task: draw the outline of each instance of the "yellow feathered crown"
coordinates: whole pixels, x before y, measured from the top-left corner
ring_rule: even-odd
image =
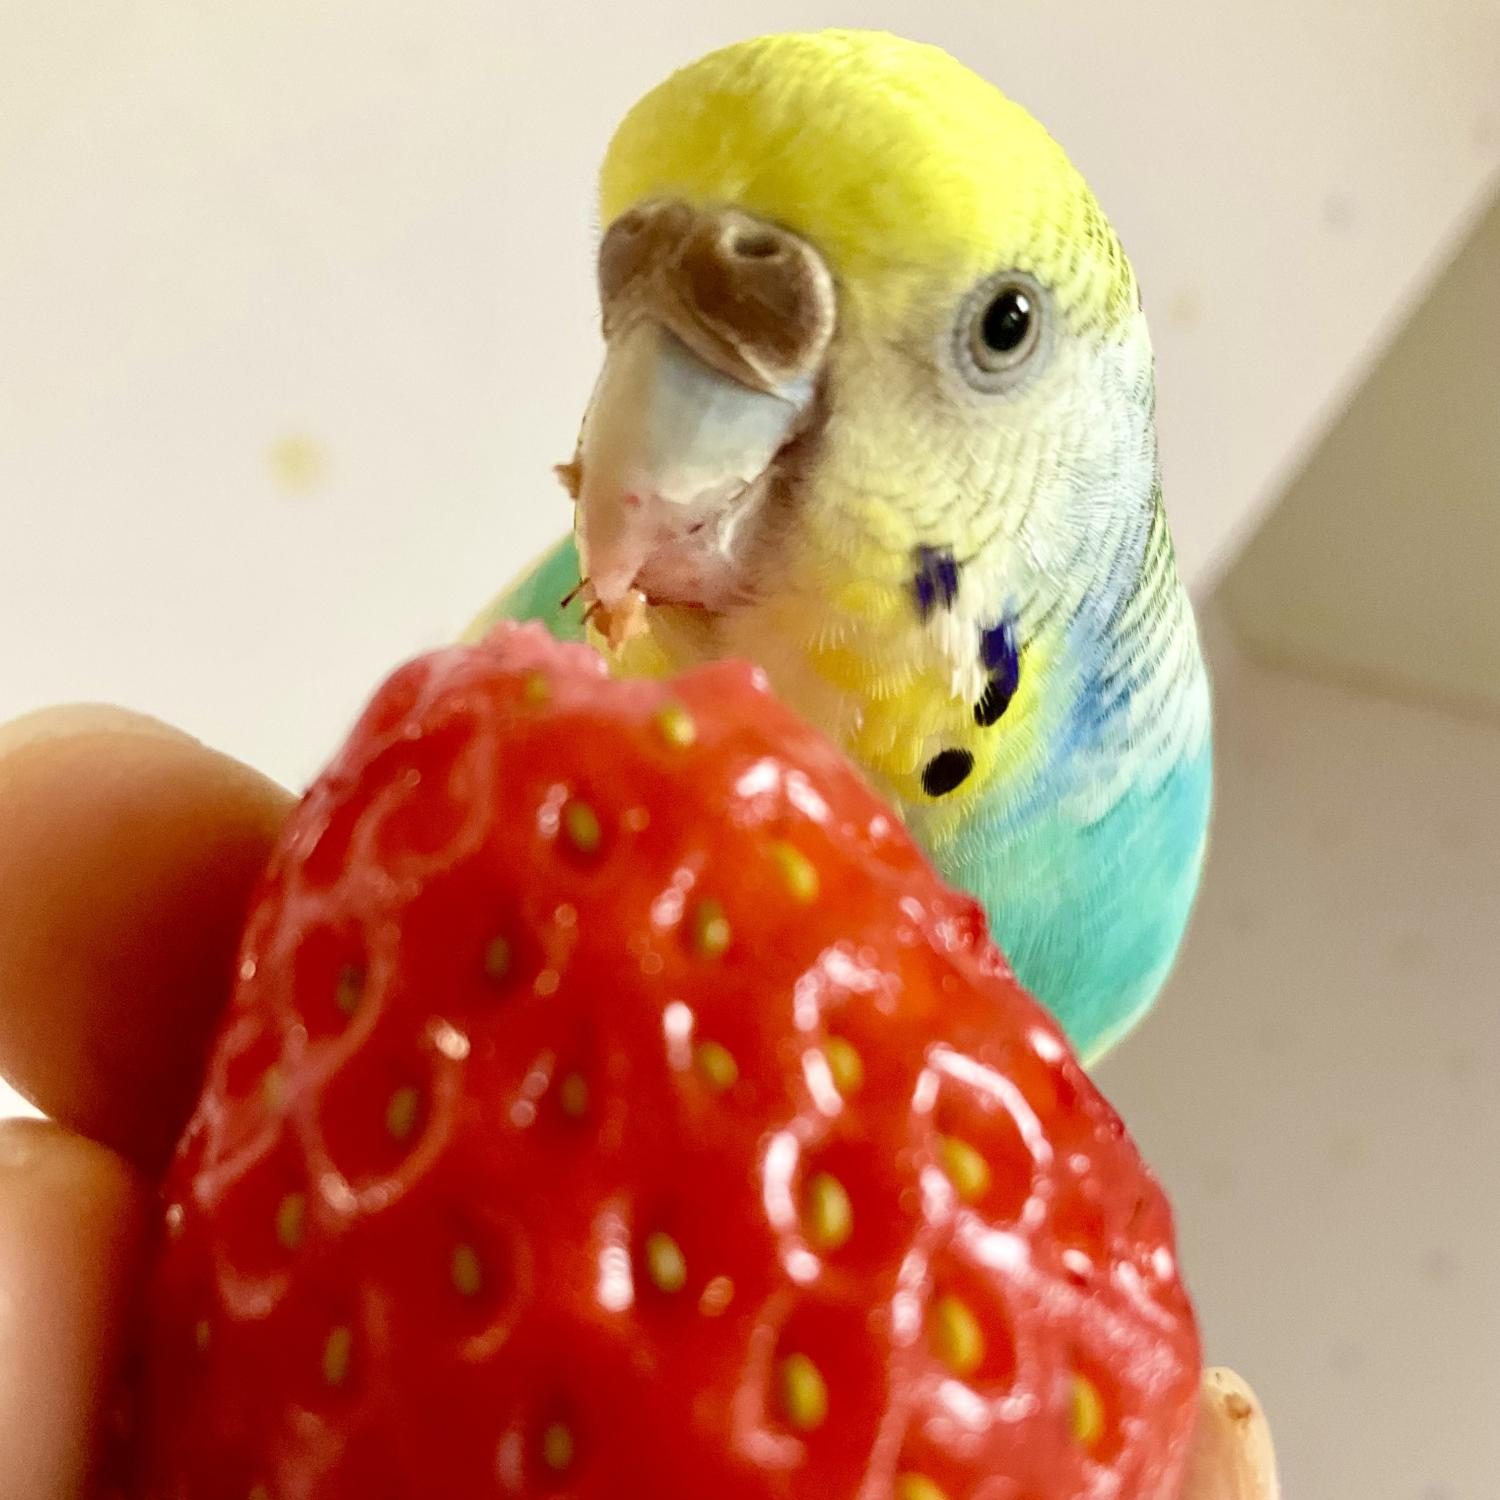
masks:
[[[601,175],[601,209],[606,225],[636,202],[670,195],[696,203],[730,203],[790,228],[820,249],[846,292],[866,307],[897,314],[914,300],[962,290],[992,271],[1027,270],[1047,284],[1074,330],[1116,334],[1133,315],[1138,298],[1128,259],[1088,186],[1055,141],[1029,113],[940,49],[878,32],[827,31],[763,37],[718,50],[676,73],[635,105],[612,140]]]

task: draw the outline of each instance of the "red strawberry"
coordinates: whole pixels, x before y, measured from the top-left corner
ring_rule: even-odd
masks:
[[[830,745],[777,704],[747,667],[715,665],[668,684],[611,682],[589,651],[515,627],[400,669],[290,822],[246,934],[239,983],[203,1096],[168,1183],[167,1235],[151,1301],[139,1492],[150,1500],[412,1500],[423,1496],[683,1500],[1046,1500],[1172,1496],[1195,1408],[1200,1353],[1162,1194],[1049,1020],[1014,984],[971,901],[944,889],[894,820]]]

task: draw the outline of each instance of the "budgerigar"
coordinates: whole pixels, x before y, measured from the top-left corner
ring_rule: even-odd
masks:
[[[940,50],[882,34],[839,31],[763,38],[721,50],[679,72],[639,102],[617,131],[603,167],[599,280],[607,355],[565,477],[576,498],[575,531],[482,616],[541,618],[562,635],[590,629],[625,671],[658,671],[729,655],[760,662],[782,696],[839,741],[894,804],[945,876],[979,896],[1016,974],[1059,1018],[1086,1060],[1097,1058],[1145,1013],[1173,963],[1198,884],[1211,802],[1210,694],[1190,604],[1177,572],[1158,479],[1152,351],[1134,272],[1091,191],[1050,135],[1023,109]]]

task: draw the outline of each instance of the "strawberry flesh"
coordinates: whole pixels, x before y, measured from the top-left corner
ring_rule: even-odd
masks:
[[[136,1487],[141,1500],[406,1500],[433,1495],[688,1500],[1155,1500],[1175,1493],[1195,1405],[1200,1353],[1163,1195],[1050,1019],[1012,980],[972,901],[943,887],[894,818],[830,744],[775,702],[751,668],[720,663],[666,684],[610,681],[594,653],[509,626],[479,645],[436,652],[396,672],[291,819],[257,900],[205,1089],[166,1185],[165,1232],[150,1299]]]

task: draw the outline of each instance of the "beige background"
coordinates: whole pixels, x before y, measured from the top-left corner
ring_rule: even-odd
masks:
[[[1222,745],[1220,810],[1205,895],[1184,962],[1156,1019],[1101,1075],[1173,1192],[1212,1356],[1241,1366],[1272,1407],[1292,1496],[1318,1500],[1494,1500],[1500,1495],[1499,996],[1491,950],[1500,922],[1496,431],[1500,431],[1500,238],[1484,215],[1500,177],[1500,0],[1268,0],[1260,6],[885,0],[861,5],[554,0],[225,0],[0,0],[0,717],[59,697],[112,697],[168,716],[295,784],[317,767],[371,683],[401,655],[443,639],[568,516],[546,468],[569,449],[596,352],[590,294],[591,171],[618,112],[671,65],[746,31],[834,22],[886,25],[947,44],[1041,114],[1092,178],[1139,264],[1160,352],[1163,437],[1176,530],[1200,595],[1229,577],[1213,631]],[[1237,566],[1235,553],[1277,499],[1275,517]]]
[[[1212,1359],[1233,1362],[1253,1380],[1272,1414],[1290,1500],[1493,1500],[1500,1495],[1500,1162],[1500,992],[1495,953],[1500,934],[1500,727],[1256,666],[1219,634],[1215,642],[1219,721],[1219,801],[1210,869],[1182,962],[1154,1017],[1098,1075],[1171,1192]]]
[[[445,637],[499,581],[568,522],[547,466],[570,452],[596,353],[591,288],[593,170],[615,119],[645,87],[701,49],[751,31],[838,21],[890,26],[947,44],[1038,112],[1088,173],[1139,264],[1160,352],[1163,440],[1177,531],[1189,569],[1203,583],[1288,475],[1485,200],[1500,168],[1500,0],[1264,0],[1256,5],[1175,0],[869,0],[846,4],[758,0],[425,0],[0,0],[0,642],[46,638],[47,652],[0,647],[0,714],[65,695],[122,697],[181,721],[289,779],[309,774],[370,681],[406,650]]]
[[[1342,413],[1296,481],[1293,495],[1254,536],[1227,582],[1226,599],[1236,626],[1262,653],[1284,662],[1312,658],[1368,682],[1381,682],[1470,711],[1500,710],[1500,200],[1498,193],[1440,281],[1430,288],[1353,404]]]

